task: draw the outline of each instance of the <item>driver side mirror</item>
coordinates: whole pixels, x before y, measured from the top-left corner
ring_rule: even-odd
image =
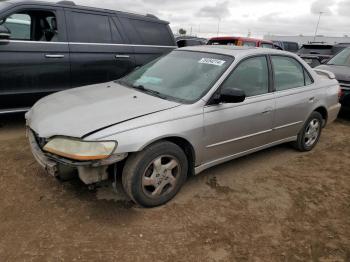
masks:
[[[245,101],[246,97],[246,95],[244,91],[240,89],[232,88],[226,88],[221,91],[221,92],[219,100],[222,103],[240,103]]]
[[[10,39],[11,33],[8,28],[3,25],[0,25],[0,40],[6,40]]]

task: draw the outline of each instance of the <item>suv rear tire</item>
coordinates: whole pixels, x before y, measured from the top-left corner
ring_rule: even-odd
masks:
[[[122,182],[124,190],[131,199],[138,204],[145,207],[154,207],[159,206],[171,200],[179,191],[186,179],[188,171],[188,160],[183,150],[175,144],[167,141],[162,141],[151,145],[142,151],[134,154],[129,157],[125,164],[122,176]]]

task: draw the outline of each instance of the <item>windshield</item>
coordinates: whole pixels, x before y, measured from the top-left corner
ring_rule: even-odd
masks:
[[[208,53],[185,51],[174,51],[169,54],[158,59],[140,68],[118,81],[120,84],[135,88],[147,93],[167,99],[187,103],[191,103],[198,100],[209,91],[209,90],[226,70],[233,61],[233,57],[222,55]]]
[[[330,60],[327,64],[337,65],[342,66],[350,66],[350,48],[347,48],[345,49]]]

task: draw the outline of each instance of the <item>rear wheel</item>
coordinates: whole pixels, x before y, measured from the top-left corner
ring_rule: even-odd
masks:
[[[188,170],[188,164],[186,156],[182,149],[174,143],[164,141],[152,145],[142,151],[130,156],[125,165],[122,177],[123,186],[126,193],[137,203],[146,207],[153,207],[161,205],[172,199],[178,192],[186,179]]]
[[[294,144],[295,148],[303,152],[310,151],[315,147],[319,140],[322,131],[323,121],[324,121],[321,114],[317,112],[313,112],[298,135],[298,139],[297,140]]]

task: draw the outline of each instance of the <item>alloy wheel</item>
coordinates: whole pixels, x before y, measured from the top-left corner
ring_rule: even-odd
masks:
[[[317,119],[312,119],[309,123],[308,127],[306,128],[306,132],[304,138],[305,145],[308,147],[312,147],[318,139],[320,132],[321,128],[321,124],[319,120]]]
[[[153,160],[147,167],[142,177],[142,187],[143,191],[148,197],[153,198],[157,198],[167,194],[171,192],[176,186],[179,175],[181,172],[181,167],[178,160],[174,157],[169,155],[162,155]]]

